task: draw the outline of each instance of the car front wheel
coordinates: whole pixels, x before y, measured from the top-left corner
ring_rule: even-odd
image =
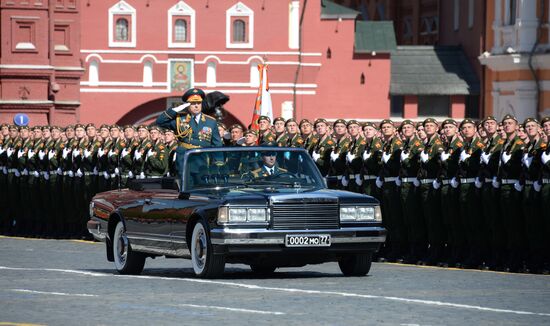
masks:
[[[352,255],[341,258],[338,262],[340,269],[345,276],[365,276],[370,270],[372,262],[372,253],[366,254],[360,254]]]
[[[120,274],[140,274],[143,270],[146,257],[142,254],[138,252],[134,252],[131,247],[130,242],[126,234],[126,230],[122,221],[119,221],[116,226],[113,238],[113,245],[114,263],[117,270]]]
[[[206,230],[208,229],[202,220],[196,223],[193,229],[191,241],[191,258],[193,269],[196,275],[202,278],[215,278],[223,274],[225,265],[225,260],[223,255],[214,255],[209,235]]]

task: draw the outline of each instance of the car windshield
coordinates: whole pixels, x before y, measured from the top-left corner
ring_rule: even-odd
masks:
[[[300,190],[310,190],[324,187],[324,181],[313,161],[306,151],[302,150],[261,148],[252,149],[242,148],[227,149],[222,148],[214,150],[190,152],[186,160],[183,181],[185,191],[198,190],[204,190],[208,191],[224,189],[229,190],[254,190],[285,191],[285,189]]]

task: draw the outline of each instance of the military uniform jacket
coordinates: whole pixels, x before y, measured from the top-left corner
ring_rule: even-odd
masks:
[[[177,175],[177,171],[175,161],[176,150],[178,146],[176,141],[174,141],[170,144],[166,144],[166,145],[168,152],[168,158],[167,162],[168,168],[167,166],[166,176],[171,177],[171,176],[175,176]]]
[[[334,140],[326,133],[322,138],[320,138],[312,148],[312,153],[315,152],[321,156],[315,162],[318,167],[324,176],[328,173],[328,169],[330,165],[330,154],[333,150],[335,146]]]
[[[483,150],[485,146],[481,140],[481,139],[477,137],[473,137],[473,139],[469,142],[465,140],[463,142],[463,147],[459,151],[459,167],[457,177],[464,178],[470,178],[479,176],[480,164],[480,157]]]
[[[78,141],[75,137],[71,139],[67,139],[67,140],[63,149],[61,153],[61,167],[64,172],[71,171],[73,171],[74,167],[72,158],[72,152],[78,145]],[[66,155],[64,154],[67,153]]]
[[[414,136],[409,139],[403,140],[403,146],[401,150],[400,157],[401,163],[400,176],[405,177],[418,177],[420,166],[420,153],[424,151],[424,144],[418,137]]]
[[[102,144],[98,139],[88,139],[84,147],[81,151],[82,153],[81,166],[82,172],[92,172],[97,173],[98,171],[97,164],[98,166],[98,160],[97,153]]]
[[[363,167],[362,174],[367,175],[378,176],[380,172],[381,166],[381,156],[383,145],[381,139],[377,137],[372,137],[374,138],[365,140],[366,144],[365,144],[363,152],[361,155],[361,160],[363,160]]]
[[[271,175],[276,175],[287,172],[287,170],[279,167],[277,166],[273,166],[273,173],[271,174],[269,173],[267,167],[265,166],[261,166],[263,167],[250,171],[250,173],[253,178],[260,178],[267,177]]]
[[[418,177],[424,179],[432,179],[437,178],[440,168],[441,163],[440,158],[440,153],[444,150],[442,141],[438,135],[434,134],[425,145],[424,149],[420,155],[420,169]],[[427,161],[424,162],[423,155],[425,159],[427,156]]]
[[[295,147],[293,148],[299,147],[303,147],[304,143],[304,141],[301,136],[297,133],[293,135],[291,135],[287,133],[285,133],[278,141],[277,143],[278,147]]]
[[[303,148],[304,148],[309,152],[311,153],[312,148],[314,147],[319,140],[320,137],[312,132],[308,135],[306,136],[302,135],[302,139],[304,140]]]
[[[130,171],[134,172],[134,153],[140,144],[139,140],[135,139],[126,139],[127,147],[121,152],[120,159],[120,166],[121,172],[126,173]]]
[[[501,180],[504,179],[519,179],[521,172],[521,163],[525,147],[525,143],[516,135],[513,139],[505,142],[502,149],[500,157],[498,178]],[[505,158],[510,157],[508,160]]]
[[[449,179],[456,176],[458,172],[458,165],[460,150],[463,146],[463,142],[455,135],[450,142],[443,142],[443,150],[440,154],[441,167],[439,174],[439,179]]]
[[[350,140],[349,148],[346,154],[347,173],[351,174],[360,174],[363,165],[362,156],[366,143],[365,139],[359,135],[357,138]],[[349,162],[347,157],[349,153],[355,157]]]
[[[123,137],[119,137],[117,140],[113,139],[113,144],[110,151],[107,153],[108,165],[108,172],[112,174],[115,173],[115,169],[118,168],[120,169],[119,164],[120,166],[119,158],[120,160],[120,155],[122,151],[127,145],[126,141]]]
[[[330,161],[331,163],[330,172],[329,174],[334,176],[343,175],[346,173],[346,167],[347,169],[346,160],[346,154],[349,149],[350,144],[350,140],[348,136],[344,136],[339,139],[333,139],[335,145],[332,152]],[[336,159],[334,160],[331,158],[336,155],[338,155]]]
[[[201,112],[198,123],[192,115],[188,113],[183,115],[180,115],[171,108],[170,108],[158,117],[156,123],[161,127],[168,128],[174,130],[180,146],[186,149],[194,148],[215,147],[220,147],[223,145],[218,131],[216,119]]]
[[[399,175],[400,165],[400,155],[403,143],[398,137],[394,136],[384,142],[383,147],[381,158],[381,162],[380,177],[396,177]],[[384,155],[390,155],[386,163],[383,159]]]
[[[35,139],[33,146],[32,145],[32,150],[34,154],[31,158],[28,151],[27,155],[28,159],[27,160],[27,170],[30,172],[39,172],[41,171],[41,167],[39,155],[39,152],[43,150],[45,145],[43,139],[37,139],[36,141]]]
[[[105,139],[103,139],[101,146],[98,150],[97,159],[97,169],[101,172],[105,172],[109,170],[108,158],[108,154],[111,149],[113,145],[113,140],[109,137]]]
[[[2,169],[7,166],[7,149],[10,147],[11,143],[11,139],[8,137],[7,137],[2,140],[0,140],[1,145],[0,146],[0,169]],[[0,173],[2,172],[1,170]]]
[[[163,176],[166,172],[168,167],[169,149],[158,139],[153,145],[151,149],[147,152],[144,165],[144,171],[147,176]]]
[[[33,147],[33,141],[30,138],[24,139],[21,147],[16,155],[17,155],[17,162],[18,170],[24,174],[28,173],[28,153]]]
[[[9,169],[18,169],[18,162],[17,155],[20,148],[22,147],[23,141],[20,137],[16,137],[16,138],[11,140],[11,141],[6,148],[11,149],[10,153],[12,154],[9,156],[6,149],[6,167]]]
[[[42,149],[42,153],[43,151],[44,155],[42,159],[39,159],[39,163],[40,169],[41,171],[48,172],[50,171],[49,156],[50,151],[52,151],[54,147],[55,141],[54,139],[50,137],[50,138],[44,140],[44,146]]]
[[[274,135],[268,130],[266,130],[266,132],[260,134],[258,140],[258,144],[261,146],[276,146],[276,140],[275,135]]]
[[[85,136],[80,139],[77,140],[77,144],[73,151],[70,155],[74,153],[78,153],[78,155],[72,157],[73,162],[72,163],[72,169],[75,173],[79,168],[82,172],[84,172],[82,164],[84,159],[84,150],[88,148],[89,143],[88,138],[89,137]]]
[[[523,153],[522,162],[522,172],[520,180],[523,182],[527,180],[532,181],[536,181],[542,179],[542,174],[543,166],[541,158],[543,152],[544,152],[548,149],[548,145],[541,137],[535,141],[529,143],[525,148]]]
[[[147,138],[146,138],[141,141],[141,142],[138,146],[138,147],[134,149],[133,162],[133,166],[134,172],[136,175],[142,173],[140,172],[144,172],[144,165],[147,152],[153,147],[153,144],[151,140]],[[136,158],[135,153],[138,152],[142,155],[140,156],[142,157]]]
[[[497,175],[499,163],[500,153],[501,150],[505,141],[506,140],[502,139],[498,133],[496,133],[491,137],[485,140],[485,147],[481,155],[489,155],[488,163],[481,162],[480,173],[480,178],[492,178]]]
[[[66,145],[62,140],[60,137],[59,139],[55,140],[54,139],[54,143],[52,147],[48,153],[48,160],[49,172],[52,173],[55,171],[57,172],[59,167],[59,172],[61,171],[62,165],[62,152]]]

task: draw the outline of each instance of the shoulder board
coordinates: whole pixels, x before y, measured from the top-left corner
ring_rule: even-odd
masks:
[[[125,142],[121,142],[120,144],[123,148],[124,147],[126,146]]]
[[[463,147],[463,143],[460,141],[459,140],[456,144],[457,147]]]
[[[420,142],[418,141],[417,141],[413,144],[416,146],[420,146]]]
[[[548,144],[546,142],[542,142],[540,145],[541,150],[542,149],[546,149]]]
[[[203,113],[203,116],[209,119],[216,121],[217,120],[213,117]]]
[[[333,142],[330,138],[327,142],[328,145],[334,145],[334,140]]]
[[[397,140],[396,139],[395,144],[400,145],[402,144],[401,140]]]
[[[499,139],[498,142],[499,145],[501,145],[505,143],[505,140],[503,139]]]
[[[377,148],[381,148],[381,144],[380,143],[376,143],[375,146]]]
[[[152,145],[149,141],[146,145],[147,148],[150,148]]]
[[[439,145],[443,144],[442,143],[440,139],[436,139],[435,142],[435,144]]]
[[[303,144],[303,141],[300,137],[299,139],[298,137],[297,142],[301,144],[302,142]]]
[[[163,145],[159,145],[159,149],[162,150],[164,149],[164,146]]]
[[[65,144],[63,143],[61,143],[60,146],[61,149],[64,149],[65,148]]]
[[[477,147],[482,148],[486,147],[485,146],[482,142],[478,142],[477,145]]]
[[[359,143],[362,145],[366,145],[366,141],[364,140],[363,140]]]
[[[519,145],[523,145],[525,143],[521,140],[518,140],[516,143]]]
[[[272,141],[274,140],[274,137],[270,135],[270,136],[267,137],[267,140],[271,142]]]

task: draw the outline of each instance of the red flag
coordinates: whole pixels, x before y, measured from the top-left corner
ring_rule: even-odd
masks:
[[[251,129],[259,130],[258,118],[262,115],[268,116],[271,120],[273,119],[272,112],[272,108],[271,97],[269,91],[269,87],[267,75],[267,65],[259,64],[258,68],[260,76],[260,83],[255,103],[251,125]]]

